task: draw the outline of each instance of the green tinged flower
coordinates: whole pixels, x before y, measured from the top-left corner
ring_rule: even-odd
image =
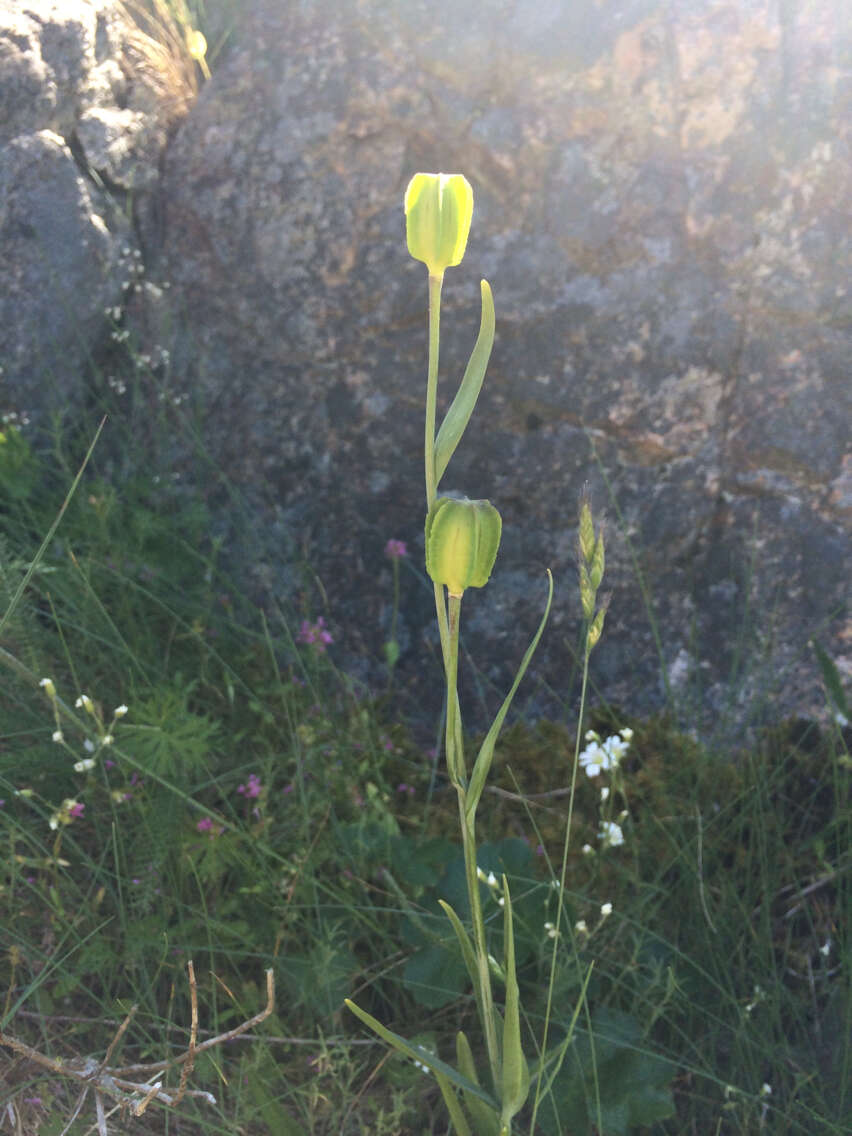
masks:
[[[426,263],[430,276],[442,277],[446,268],[458,265],[464,256],[473,212],[473,191],[466,178],[459,174],[450,175],[418,173],[411,179],[405,195],[406,226],[408,249],[413,258]]]
[[[427,515],[425,528],[427,572],[435,583],[446,585],[450,594],[460,597],[467,586],[482,587],[487,583],[494,565],[500,541],[502,524],[500,514],[488,500],[471,501],[466,499],[438,498]]]

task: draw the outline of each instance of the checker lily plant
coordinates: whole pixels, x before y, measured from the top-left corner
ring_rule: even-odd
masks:
[[[469,1039],[462,1030],[456,1036],[456,1067],[383,1026],[378,1020],[347,999],[348,1008],[392,1047],[433,1072],[457,1136],[511,1136],[513,1119],[522,1110],[535,1084],[531,1133],[540,1099],[561,1063],[567,1041],[548,1054],[547,1039],[557,948],[554,936],[547,1010],[539,1058],[531,1068],[522,1046],[520,997],[515,962],[512,905],[508,882],[503,876],[503,959],[498,963],[489,952],[481,901],[475,828],[477,808],[489,773],[499,732],[545,627],[553,596],[553,579],[548,569],[548,593],[543,617],[517,671],[513,682],[471,766],[465,755],[457,688],[460,612],[465,590],[487,584],[499,549],[502,525],[499,511],[488,501],[439,497],[438,486],[468,424],[482,386],[494,339],[495,315],[490,285],[481,280],[481,328],[458,390],[436,435],[436,413],[441,295],[445,269],[458,265],[464,257],[473,210],[473,191],[463,175],[417,173],[404,195],[408,252],[428,267],[429,335],[424,451],[426,492],[425,551],[427,573],[432,578],[446,683],[445,757],[449,779],[457,795],[471,923],[467,927],[450,904],[440,901],[456,938],[473,987],[488,1067],[480,1077]],[[585,662],[580,714],[582,719],[589,654],[602,630],[606,604],[597,608],[596,599],[604,568],[603,537],[595,531],[588,503],[582,502],[579,530],[580,589],[585,631]],[[503,987],[502,1008],[495,999],[493,978]],[[565,876],[568,842],[566,830],[561,883]],[[562,916],[562,890],[560,886],[557,928]]]

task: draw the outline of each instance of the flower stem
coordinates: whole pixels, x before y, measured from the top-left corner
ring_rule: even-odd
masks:
[[[436,411],[439,352],[441,295],[443,276],[435,276],[429,275],[429,341],[425,433],[425,470],[427,510],[431,509],[437,494],[437,485],[434,454],[436,429]]]
[[[557,954],[559,948],[564,901],[565,882],[567,873],[567,862],[578,768],[580,746],[587,690],[590,654],[589,627],[587,622],[584,628],[584,655],[579,713],[576,732],[575,746],[566,825],[559,879],[557,910],[555,922],[557,933],[553,941],[544,1024],[540,1049],[542,1063],[546,1057],[549,1026],[551,1017]],[[542,1074],[537,1077],[530,1132],[534,1132],[542,1085]]]
[[[447,704],[446,745],[448,772],[451,780],[457,790],[467,886],[477,965],[478,1002],[480,1007],[490,1069],[495,1091],[500,1092],[500,1062],[491,979],[476,860],[475,813],[468,817],[466,783],[463,754],[458,744],[460,740],[460,725],[458,721],[457,672],[461,597],[449,594],[449,645],[447,672]]]

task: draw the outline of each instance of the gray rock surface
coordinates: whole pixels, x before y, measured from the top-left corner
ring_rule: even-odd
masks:
[[[63,409],[82,400],[84,374],[92,353],[109,328],[104,309],[122,304],[127,279],[128,252],[134,241],[126,207],[126,192],[151,187],[157,178],[159,158],[166,143],[171,107],[160,82],[144,69],[136,34],[113,0],[0,0],[0,261],[4,266],[0,291],[0,405],[41,418],[47,410]]]
[[[849,202],[852,198],[850,32],[844,0],[769,2],[511,0],[487,6],[465,0],[426,3],[247,0],[238,35],[167,151],[161,182],[143,215],[149,273],[172,284],[168,305],[141,297],[132,323],[150,355],[166,350],[168,387],[191,401],[213,459],[255,508],[258,549],[232,551],[266,588],[329,620],[337,661],[378,684],[390,613],[390,571],[382,551],[389,536],[408,541],[418,573],[422,559],[422,428],[426,342],[425,269],[407,256],[401,202],[407,181],[416,170],[462,171],[474,186],[476,204],[467,257],[445,282],[440,403],[446,408],[476,334],[480,275],[492,282],[497,310],[497,342],[474,422],[442,487],[492,499],[504,517],[504,541],[491,585],[464,601],[463,631],[492,711],[538,622],[549,565],[558,581],[553,616],[525,687],[531,712],[571,713],[576,692],[577,593],[574,548],[578,494],[587,481],[598,511],[608,513],[609,621],[592,661],[595,696],[641,712],[675,696],[687,723],[743,722],[762,692],[774,696],[774,712],[817,712],[823,703],[807,642],[815,633],[848,671],[852,658],[848,589],[852,508]],[[431,712],[439,699],[431,595],[415,572],[404,572],[399,691],[408,710]],[[322,587],[300,589],[300,557],[310,562]],[[469,683],[471,717],[487,720]]]

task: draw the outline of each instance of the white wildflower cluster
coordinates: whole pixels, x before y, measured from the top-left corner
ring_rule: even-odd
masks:
[[[30,418],[26,412],[9,411],[4,413],[0,417],[0,425],[19,429],[30,424]],[[0,366],[0,378],[3,374],[3,368]]]
[[[596,778],[602,773],[609,773],[610,784],[602,786],[600,790],[602,813],[597,838],[602,849],[618,847],[625,843],[623,823],[629,814],[625,808],[613,819],[611,802],[616,793],[627,803],[621,775],[621,764],[630,747],[633,737],[632,729],[625,727],[615,733],[603,738],[594,730],[588,730],[585,736],[586,746],[579,754],[579,762],[590,778]],[[580,850],[586,856],[593,855],[595,850],[591,844],[585,843]]]
[[[600,907],[599,915],[597,923],[593,930],[590,930],[588,923],[585,919],[578,920],[574,925],[574,935],[583,940],[590,937],[594,932],[598,930],[612,913],[613,907],[612,902],[605,902]]]
[[[108,727],[99,708],[88,694],[82,692],[75,701],[75,708],[84,711],[92,721],[95,739],[85,736],[82,743],[86,756],[74,762],[73,768],[76,773],[87,773],[95,767],[97,754],[100,750],[113,744],[115,724],[128,713],[128,705],[120,704],[114,710]],[[60,712],[69,713],[58,697],[55,684],[51,678],[45,677],[38,683],[51,703],[55,727],[51,735],[52,741],[69,749],[60,722]],[[56,829],[83,815],[85,806],[74,799],[66,799],[61,807],[53,813],[49,821],[51,829]],[[127,800],[127,794],[121,790],[116,800]]]
[[[618,847],[625,843],[624,835],[622,826],[618,822],[610,820],[602,820],[598,834],[598,839],[603,848]],[[626,815],[624,813],[620,815],[619,819],[623,821]]]
[[[584,735],[588,744],[579,756],[579,761],[589,777],[596,777],[603,771],[612,771],[618,768],[621,761],[628,749],[634,732],[629,728],[625,728],[602,740],[595,730],[590,730]]]

